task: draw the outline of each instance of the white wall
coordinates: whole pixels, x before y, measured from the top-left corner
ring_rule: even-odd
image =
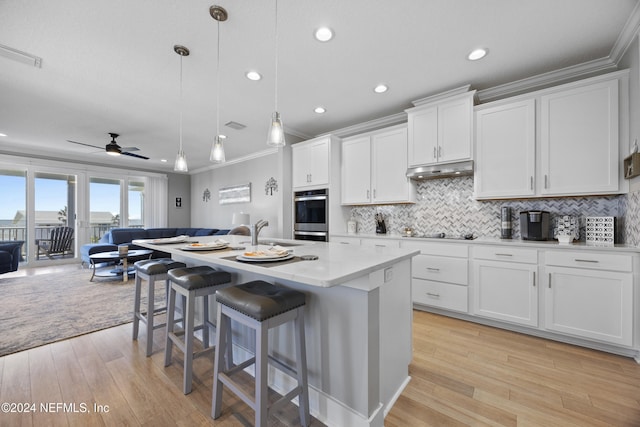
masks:
[[[261,236],[282,237],[282,230],[280,225],[282,216],[283,196],[291,193],[284,190],[290,186],[290,182],[284,183],[282,177],[282,153],[279,152],[240,162],[227,164],[199,173],[191,175],[191,227],[232,228],[232,215],[236,212],[250,213],[252,224],[261,218],[269,221],[270,225],[261,231]],[[220,188],[246,184],[251,182],[251,201],[247,203],[240,203],[220,205],[218,194]],[[278,191],[274,191],[272,196],[265,194],[265,185],[271,177],[277,180],[278,186]],[[207,188],[211,192],[211,197],[209,201],[203,200],[203,194]]]

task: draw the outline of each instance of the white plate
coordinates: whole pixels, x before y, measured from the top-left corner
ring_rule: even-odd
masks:
[[[224,243],[226,244],[201,244],[196,246],[194,245],[188,245],[181,248],[182,250],[191,251],[205,251],[218,250],[228,248],[229,244]]]
[[[235,258],[240,261],[257,262],[266,262],[279,261],[288,260],[294,258],[294,254],[289,253],[285,255],[267,256],[256,256],[252,257],[250,256],[239,255]]]
[[[140,240],[140,241],[152,244],[160,245],[163,244],[171,244],[182,243],[186,241],[190,238],[190,237],[186,235],[182,235],[180,236],[165,238],[152,239],[148,240],[144,239]],[[135,239],[134,241],[131,243],[135,243]]]

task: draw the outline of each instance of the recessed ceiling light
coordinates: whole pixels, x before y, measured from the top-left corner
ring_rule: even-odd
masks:
[[[221,134],[219,135],[218,135],[220,139],[225,139],[227,138],[226,135]]]
[[[320,27],[315,31],[314,36],[318,41],[322,42],[326,42],[332,39],[333,37],[333,32],[330,28],[326,27]]]
[[[315,113],[322,114],[326,112],[326,109],[324,107],[320,106],[319,106],[314,109],[314,111]]]
[[[167,159],[161,159],[160,161],[164,163],[168,162],[167,161]]]
[[[384,84],[379,84],[374,88],[374,92],[379,93],[383,93],[387,91],[388,90],[388,86]]]
[[[249,80],[256,81],[260,80],[263,77],[258,72],[254,71],[247,71],[245,75]]]
[[[473,61],[481,59],[487,55],[488,54],[488,50],[484,48],[478,48],[469,53],[467,57],[469,60]]]
[[[0,137],[6,137],[7,135],[3,133],[0,133]]]

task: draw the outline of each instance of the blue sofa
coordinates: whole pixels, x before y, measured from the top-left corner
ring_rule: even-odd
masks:
[[[18,266],[21,259],[21,248],[24,242],[25,241],[0,241],[0,274],[19,270],[18,269]]]
[[[173,237],[181,235],[196,236],[222,235],[228,233],[229,229],[195,228],[152,228],[148,229],[134,228],[114,228],[101,237],[97,243],[86,244],[81,247],[80,251],[82,263],[90,264],[90,255],[99,252],[116,251],[119,245],[128,245],[130,249],[143,249],[132,243],[133,240],[142,239],[151,239]],[[153,258],[166,257],[170,255],[160,251],[154,251]]]

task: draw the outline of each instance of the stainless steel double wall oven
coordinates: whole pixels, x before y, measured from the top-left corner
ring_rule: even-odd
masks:
[[[328,189],[321,189],[319,190],[314,190],[295,192],[294,197],[294,239],[301,240],[324,241],[328,241]]]

